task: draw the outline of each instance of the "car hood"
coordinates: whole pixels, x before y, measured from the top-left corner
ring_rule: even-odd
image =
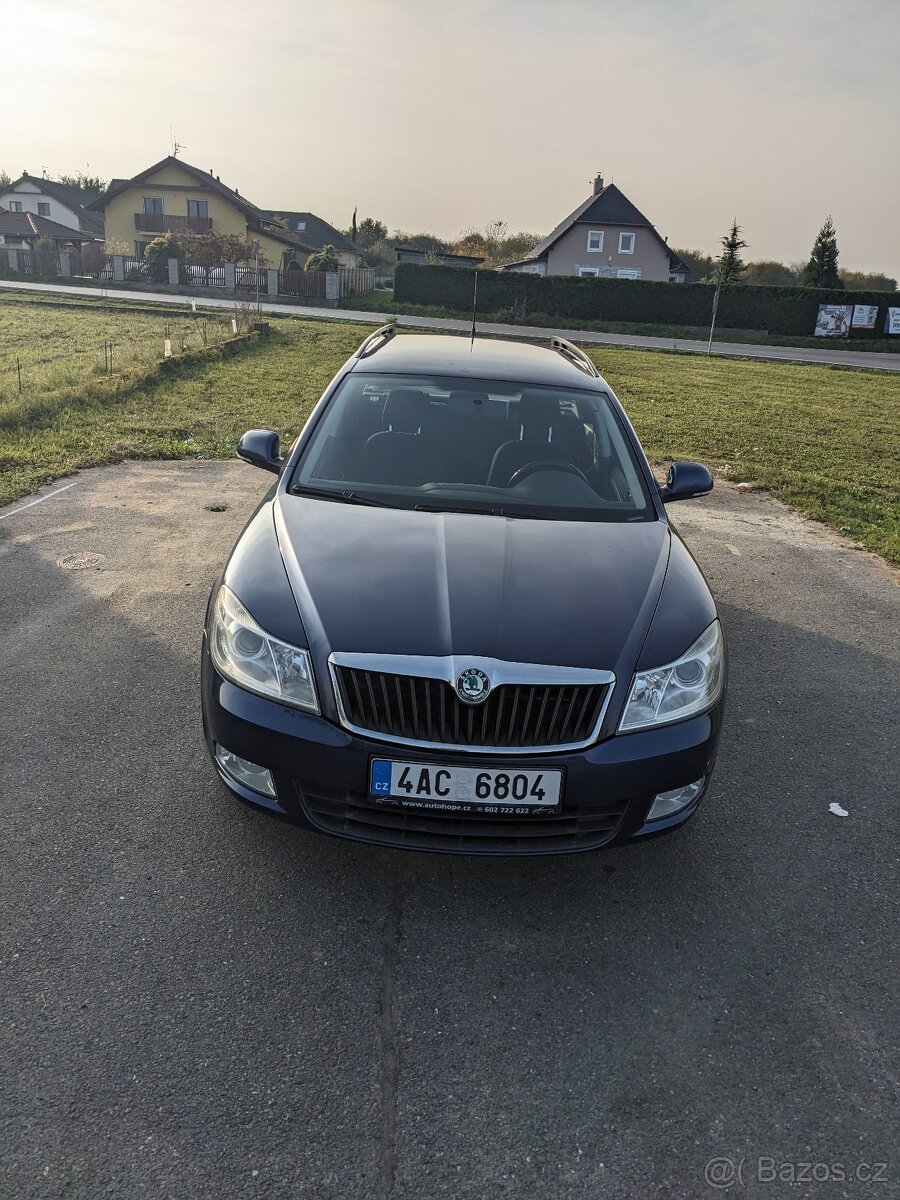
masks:
[[[610,670],[630,675],[658,601],[670,549],[670,533],[665,521],[614,523],[544,521],[469,514],[430,513],[359,506],[281,494],[273,506],[280,550],[311,649],[320,661],[333,651],[437,656],[468,655],[512,661]]]

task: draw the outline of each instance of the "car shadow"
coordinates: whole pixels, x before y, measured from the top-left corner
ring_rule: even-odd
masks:
[[[97,1187],[115,1176],[132,1195],[138,1176],[129,1172],[139,1139],[151,1135],[167,1155],[188,1156],[210,1187],[223,1186],[255,1155],[278,1179],[329,1178],[342,1197],[371,1196],[389,1145],[397,1163],[395,1195],[416,1195],[416,1178],[455,1179],[455,1195],[486,1194],[456,1185],[518,1162],[521,1195],[585,1195],[615,1162],[620,1182],[706,1158],[723,1146],[744,1146],[762,1120],[775,1130],[796,1124],[798,1088],[844,1118],[828,1146],[836,1159],[855,1121],[870,1141],[884,1133],[880,957],[864,949],[889,938],[880,867],[896,753],[881,698],[896,693],[890,658],[723,605],[732,658],[728,712],[714,783],[695,821],[669,837],[620,850],[568,857],[513,859],[443,857],[366,847],[306,832],[234,801],[212,772],[200,731],[198,653],[211,567],[133,593],[57,567],[24,542],[0,557],[0,659],[9,704],[3,716],[2,817],[7,846],[0,891],[16,968],[4,1002],[15,1026],[5,1043],[17,1097],[9,1131],[17,1153],[5,1179],[13,1195],[48,1162],[59,1186]],[[140,1168],[147,1187],[163,1179],[161,1159]],[[482,1161],[485,1122],[491,1127],[491,1153]],[[830,814],[832,801],[847,807],[849,819]]]

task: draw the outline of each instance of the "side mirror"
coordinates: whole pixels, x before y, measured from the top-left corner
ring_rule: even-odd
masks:
[[[273,432],[265,430],[251,430],[244,433],[240,439],[237,448],[237,453],[240,458],[253,465],[278,474],[285,460],[281,457],[279,436]]]
[[[660,488],[660,495],[665,503],[689,499],[709,494],[713,488],[713,478],[707,467],[699,463],[682,461],[673,463],[669,468],[665,485]]]

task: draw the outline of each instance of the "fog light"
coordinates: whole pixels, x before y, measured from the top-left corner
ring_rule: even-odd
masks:
[[[241,757],[216,744],[215,751],[217,761],[226,773],[237,782],[263,795],[275,798],[276,792],[272,775],[268,769]]]
[[[688,806],[700,795],[705,781],[705,776],[697,781],[683,787],[657,794],[646,817],[647,821],[656,820],[671,816]]]

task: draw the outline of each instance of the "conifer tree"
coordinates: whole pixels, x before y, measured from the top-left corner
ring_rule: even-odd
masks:
[[[723,284],[738,284],[744,282],[745,265],[739,252],[749,244],[741,238],[742,231],[735,218],[730,232],[721,239],[722,253],[717,263],[717,267]]]
[[[838,251],[835,228],[830,214],[816,237],[809,260],[803,272],[802,280],[803,286],[837,289],[843,288],[843,283],[838,273]]]

